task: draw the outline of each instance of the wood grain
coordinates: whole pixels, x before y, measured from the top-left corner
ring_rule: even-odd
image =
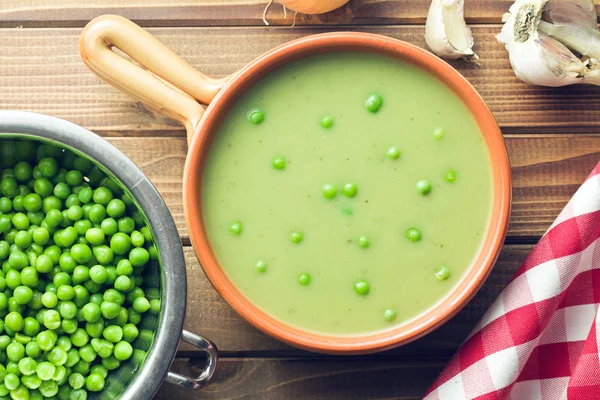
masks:
[[[549,226],[600,158],[600,135],[507,135],[506,143],[512,163],[513,179],[513,206],[509,234],[511,242],[527,240],[534,243]],[[107,139],[119,148],[137,164],[155,185],[168,205],[183,238],[187,240],[187,232],[184,219],[182,197],[182,174],[187,147],[184,137],[168,138],[170,137],[136,138],[111,137]]]
[[[120,14],[146,26],[206,26],[263,25],[262,15],[269,0],[129,0],[125,2],[118,0],[3,0],[0,6],[0,26],[8,27],[23,26],[84,26],[88,21],[96,16],[108,13]],[[424,23],[430,3],[428,0],[351,0],[345,7],[323,15],[297,15],[295,25],[338,24],[407,24]],[[465,15],[468,23],[500,23],[502,16],[514,1],[510,0],[473,0],[466,3]],[[285,19],[282,6],[276,2],[269,9],[266,20],[273,25],[292,25],[294,12],[288,12]]]
[[[170,384],[163,384],[155,398],[156,400],[229,399],[292,400],[315,399],[348,400],[394,399],[398,400],[421,399],[426,390],[443,367],[444,361],[423,362],[389,359],[355,358],[351,359],[339,357],[328,359],[267,359],[263,358],[221,359],[211,383],[199,392],[186,391]],[[178,360],[173,364],[173,369],[186,374],[197,375],[202,364],[198,361],[191,365],[185,360]]]
[[[3,95],[0,99],[0,109],[22,109],[44,113],[67,119],[105,135],[128,133],[142,135],[174,133],[183,137],[183,130],[174,122],[148,111],[144,106],[101,81],[85,68],[79,57],[77,46],[79,29],[0,29],[0,91]],[[481,26],[474,29],[478,51],[482,60],[480,68],[457,60],[451,63],[469,79],[488,103],[505,132],[597,132],[600,127],[600,88],[585,86],[556,89],[528,86],[516,78],[509,64],[507,53],[493,36],[499,31],[499,26]],[[160,28],[151,30],[157,37],[196,67],[207,74],[221,77],[235,72],[257,56],[280,44],[305,35],[328,31],[328,28],[252,28]],[[423,35],[424,27],[362,27],[353,29],[382,34],[397,38],[425,47]]]

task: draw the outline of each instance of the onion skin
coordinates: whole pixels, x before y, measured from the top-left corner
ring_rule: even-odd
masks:
[[[287,8],[300,13],[305,14],[321,14],[329,12],[338,8],[345,4],[350,0],[279,0],[279,2]]]

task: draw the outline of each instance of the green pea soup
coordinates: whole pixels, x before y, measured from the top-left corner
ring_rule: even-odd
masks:
[[[454,288],[473,261],[486,233],[492,204],[491,164],[480,130],[466,106],[447,86],[414,65],[388,56],[354,52],[336,52],[303,58],[280,67],[259,80],[236,101],[216,131],[203,174],[202,203],[205,227],[213,252],[230,280],[251,302],[276,319],[300,329],[327,335],[362,334],[393,328],[436,306]]]

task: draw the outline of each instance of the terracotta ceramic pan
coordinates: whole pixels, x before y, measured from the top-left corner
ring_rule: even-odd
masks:
[[[481,286],[491,270],[503,243],[508,224],[511,195],[510,169],[504,143],[498,126],[490,111],[472,86],[452,67],[426,51],[401,41],[374,34],[342,32],[309,36],[282,45],[264,54],[233,75],[222,79],[212,79],[200,73],[144,30],[126,19],[116,16],[104,16],[91,21],[81,36],[80,48],[83,59],[87,66],[105,81],[131,95],[153,109],[182,123],[187,130],[189,148],[184,177],[184,201],[188,231],[197,256],[207,276],[220,294],[235,310],[256,327],[278,339],[298,347],[319,352],[346,354],[367,353],[391,348],[416,339],[438,327],[458,312],[472,297]],[[464,277],[446,299],[429,311],[407,323],[386,331],[359,336],[327,336],[306,332],[287,325],[260,310],[243,296],[225,275],[212,251],[209,239],[203,225],[202,204],[202,188],[203,170],[214,132],[236,99],[257,80],[277,67],[294,60],[314,54],[337,51],[358,51],[386,54],[411,63],[435,76],[457,94],[472,112],[483,134],[493,166],[493,211],[482,248]],[[125,53],[142,66],[134,64],[112,51],[113,47]]]

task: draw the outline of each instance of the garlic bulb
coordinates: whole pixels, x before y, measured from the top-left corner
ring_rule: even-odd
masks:
[[[477,60],[478,58],[472,49],[474,43],[472,34],[464,19],[464,0],[433,0],[430,7],[426,23],[426,41],[431,50],[438,56],[451,59],[464,58],[470,60]]]
[[[504,25],[497,39],[504,44],[509,56],[512,67],[518,77],[526,83],[544,86],[555,87],[584,83],[600,85],[600,33],[597,27],[597,18],[593,0],[517,0],[503,18]]]

